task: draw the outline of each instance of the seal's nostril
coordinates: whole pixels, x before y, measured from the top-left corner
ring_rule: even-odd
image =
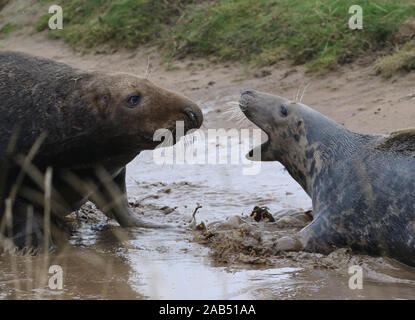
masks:
[[[253,93],[253,91],[251,90],[247,90],[245,91],[241,94],[242,96],[245,95],[252,95]]]
[[[188,111],[188,114],[189,118],[193,121],[191,122],[195,122],[197,121],[196,116],[192,111]]]
[[[188,104],[190,105],[186,105],[185,110],[184,110],[186,115],[187,115],[191,122],[194,127],[196,128],[200,127],[202,120],[203,119],[200,111],[196,105],[194,105]]]

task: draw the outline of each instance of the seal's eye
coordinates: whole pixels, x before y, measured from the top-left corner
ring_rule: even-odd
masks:
[[[281,114],[285,117],[286,117],[288,113],[287,109],[283,104],[280,108]]]
[[[136,94],[134,95],[130,95],[128,98],[128,103],[130,107],[132,107],[136,106],[140,103],[141,99],[141,96]]]

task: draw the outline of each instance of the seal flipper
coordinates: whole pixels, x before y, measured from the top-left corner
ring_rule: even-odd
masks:
[[[126,168],[124,167],[117,176],[113,178],[112,182],[107,183],[109,184],[113,184],[111,193],[108,186],[101,185],[97,192],[106,203],[95,203],[100,210],[106,215],[111,218],[113,218],[124,228],[132,227],[155,228],[169,228],[169,225],[160,225],[142,221],[129,207],[127,198],[125,178],[126,174]]]
[[[383,151],[387,151],[391,152],[409,154],[415,156],[415,129],[406,129],[393,132],[388,136],[381,139],[376,148]]]
[[[299,232],[299,240],[301,241],[304,251],[328,254],[336,249],[336,248],[345,247],[347,244],[346,240],[341,233],[338,232],[324,217],[319,217],[314,220],[308,225]]]

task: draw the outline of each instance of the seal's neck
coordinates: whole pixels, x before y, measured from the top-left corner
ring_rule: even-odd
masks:
[[[278,161],[282,163],[290,174],[302,187],[310,197],[313,197],[316,179],[318,179],[335,163],[339,161],[344,161],[349,158],[361,148],[362,144],[366,143],[369,136],[352,132],[346,129],[342,126],[311,109],[309,109],[303,116],[304,119],[298,127],[296,133],[289,136],[294,138],[289,143],[285,142],[282,149],[278,154]]]

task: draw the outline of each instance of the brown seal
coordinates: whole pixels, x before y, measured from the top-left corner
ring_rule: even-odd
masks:
[[[30,234],[31,245],[38,246],[44,240],[43,213],[49,210],[45,205],[45,192],[48,188],[44,174],[48,167],[52,169],[51,214],[53,222],[77,209],[88,199],[92,200],[105,214],[116,219],[122,227],[152,225],[139,220],[128,207],[125,192],[125,166],[143,150],[153,150],[160,142],[152,141],[155,131],[162,128],[174,131],[177,121],[184,121],[185,132],[191,129],[199,128],[203,120],[202,112],[195,103],[183,96],[158,87],[146,79],[122,73],[89,72],[73,68],[65,64],[16,52],[0,52],[0,159],[2,167],[0,179],[1,221],[1,234],[13,239],[17,247],[24,247]],[[28,211],[31,218],[29,227],[27,216]],[[4,212],[12,212],[8,217]]]

